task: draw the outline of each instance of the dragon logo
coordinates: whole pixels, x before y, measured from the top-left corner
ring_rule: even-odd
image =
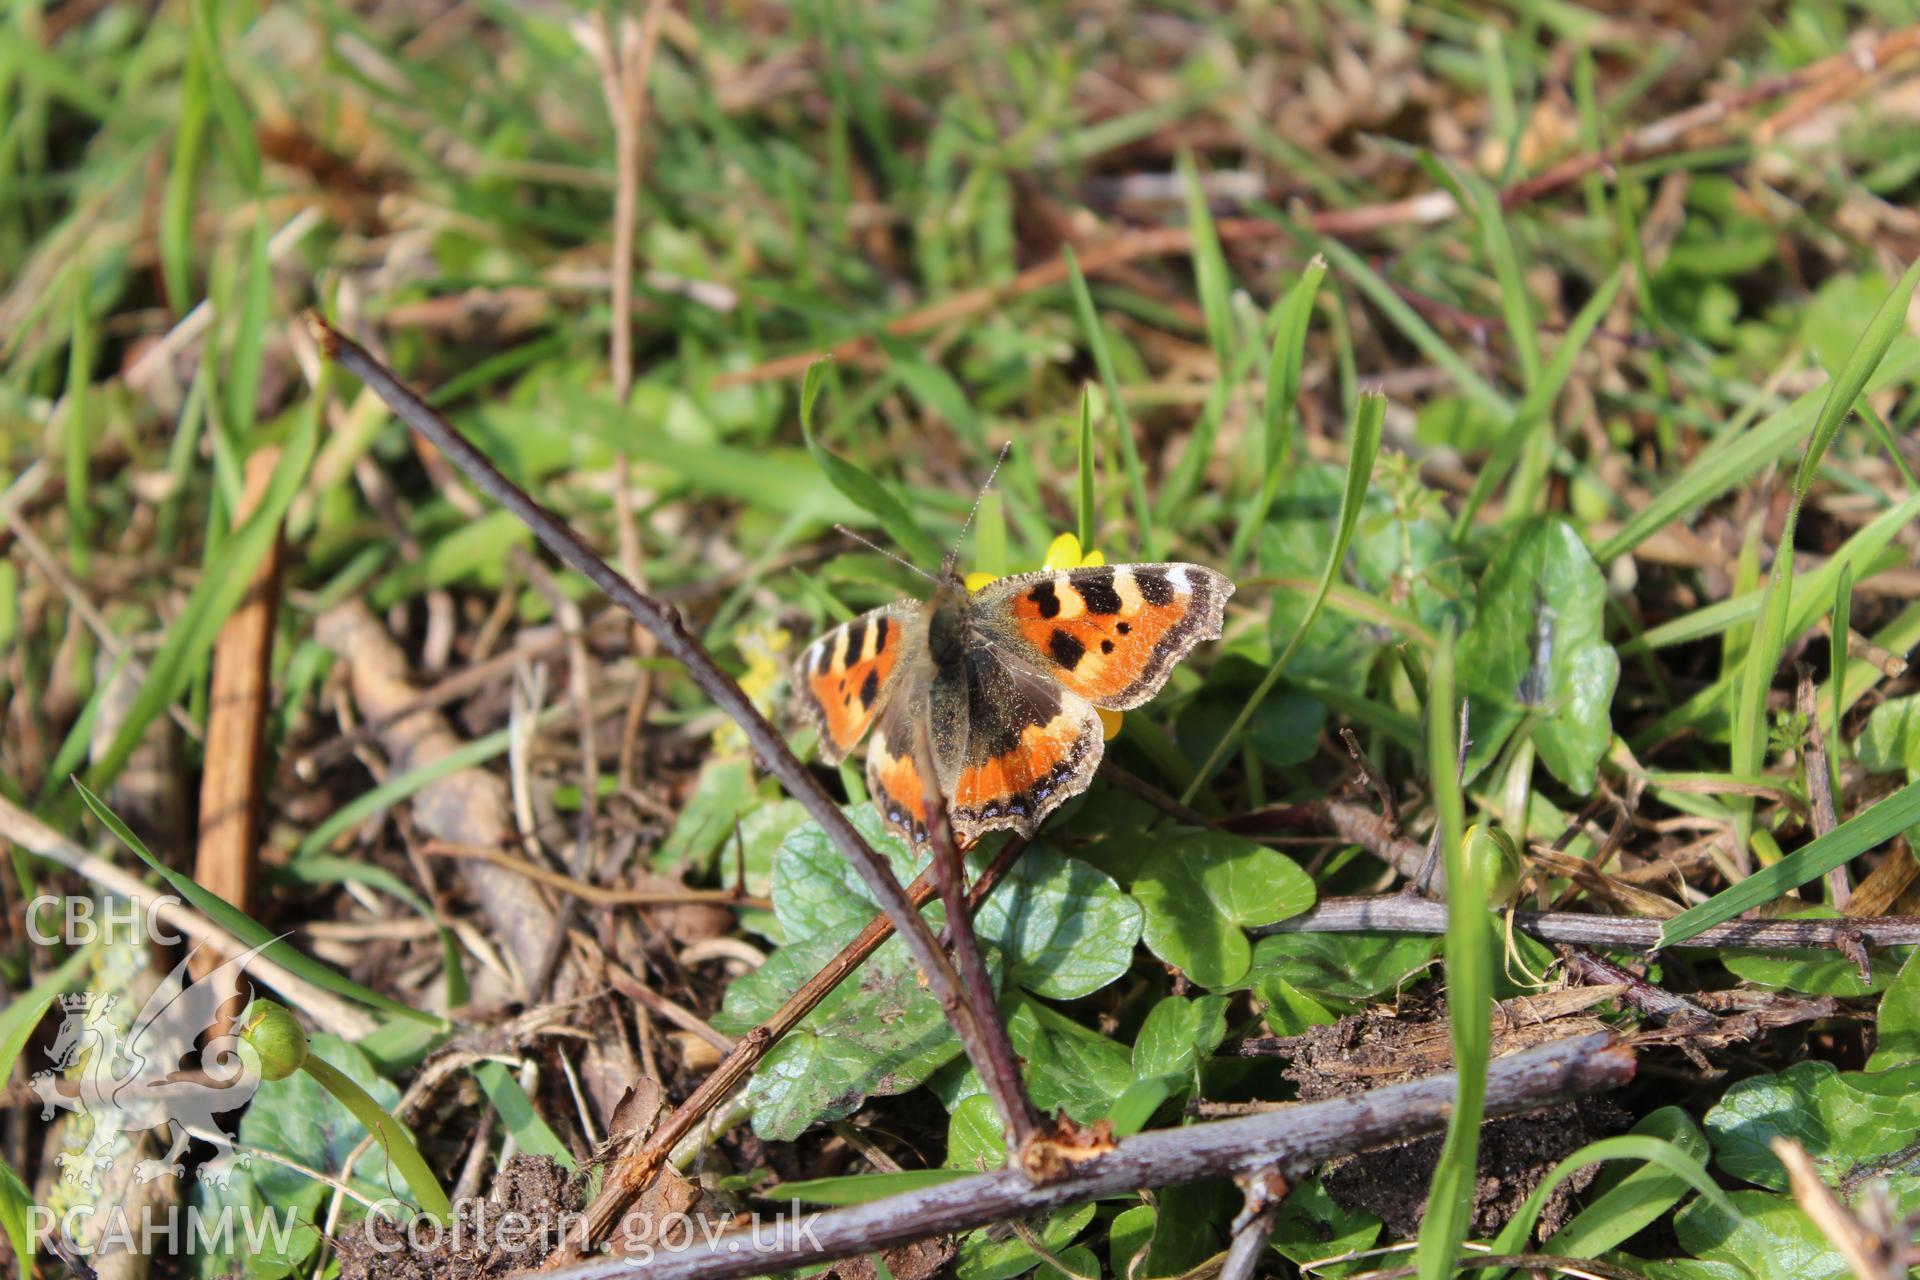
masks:
[[[155,1130],[172,1145],[162,1157],[137,1162],[135,1180],[144,1183],[166,1174],[182,1177],[189,1140],[196,1137],[216,1147],[217,1155],[202,1171],[207,1180],[224,1187],[235,1164],[248,1165],[249,1154],[237,1150],[215,1117],[246,1107],[261,1083],[259,1053],[232,1030],[246,1025],[252,1001],[229,1019],[221,1014],[241,1001],[240,974],[263,947],[256,947],[193,982],[189,973],[191,954],[180,962],[128,1022],[114,1017],[115,994],[84,992],[62,997],[63,1022],[48,1053],[53,1067],[35,1073],[30,1084],[43,1103],[42,1118],[49,1121],[63,1109],[93,1122],[84,1142],[55,1156],[63,1181],[99,1191],[99,1171],[111,1167],[120,1135]]]

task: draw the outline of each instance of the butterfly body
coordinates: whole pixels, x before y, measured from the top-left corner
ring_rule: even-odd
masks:
[[[1096,708],[1131,710],[1157,693],[1178,661],[1202,640],[1217,639],[1231,582],[1213,570],[1190,564],[1144,564],[1045,571],[999,579],[971,593],[949,573],[927,602],[901,601],[860,616],[817,639],[795,662],[791,680],[800,709],[821,731],[821,753],[830,763],[843,759],[872,727],[865,774],[875,804],[887,825],[918,844],[926,839],[926,786],[919,761],[929,761],[957,836],[966,842],[999,827],[1031,834],[1049,813],[1088,785],[1103,753],[1104,736]]]

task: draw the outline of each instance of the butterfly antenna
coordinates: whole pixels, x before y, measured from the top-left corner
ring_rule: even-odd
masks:
[[[990,492],[997,474],[1009,454],[1012,441],[1004,444],[988,477],[981,487],[958,536],[955,541],[943,568],[949,570],[958,562],[961,547],[977,515],[985,496]]]
[[[937,583],[939,580],[932,574],[891,551],[877,544],[843,524],[835,524],[835,528],[838,532],[897,563],[924,578]]]

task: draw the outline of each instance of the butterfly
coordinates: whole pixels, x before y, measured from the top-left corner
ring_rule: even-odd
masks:
[[[1203,640],[1217,639],[1233,583],[1213,569],[1190,563],[1157,563],[1048,570],[1001,578],[971,593],[948,567],[927,602],[903,600],[856,617],[815,640],[795,661],[790,679],[800,710],[820,731],[820,752],[829,764],[843,760],[872,726],[866,765],[867,787],[886,826],[920,845],[928,839],[926,801],[915,734],[929,734],[930,757],[955,835],[965,845],[990,830],[1006,828],[1030,836],[1055,808],[1086,789],[1103,755],[1104,737],[1096,706],[1121,712],[1142,705],[1160,691],[1175,665]]]

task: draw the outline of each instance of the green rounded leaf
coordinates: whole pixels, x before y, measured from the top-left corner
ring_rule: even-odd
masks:
[[[1240,982],[1249,970],[1253,951],[1244,929],[1300,914],[1314,904],[1314,882],[1287,857],[1246,838],[1222,832],[1190,829],[1173,833],[1144,861],[1131,890],[1146,912],[1144,939],[1152,952],[1202,986],[1221,989]]]
[[[1563,519],[1543,516],[1526,523],[1496,551],[1481,589],[1474,623],[1459,641],[1459,669],[1469,698],[1473,745],[1468,757],[1468,777],[1487,767],[1522,721],[1534,718],[1532,737],[1542,763],[1564,784],[1582,795],[1592,791],[1598,762],[1612,740],[1610,707],[1619,672],[1619,658],[1604,637],[1605,580],[1574,527]]]
[[[1255,944],[1252,966],[1242,983],[1251,987],[1269,978],[1281,978],[1294,990],[1313,996],[1355,1001],[1395,990],[1411,976],[1422,972],[1440,951],[1440,937],[1373,934],[1283,933],[1263,937]]]

